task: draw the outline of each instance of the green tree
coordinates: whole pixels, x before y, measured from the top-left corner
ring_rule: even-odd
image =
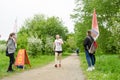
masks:
[[[77,47],[76,44],[74,33],[71,33],[67,35],[67,41],[66,39],[65,46],[67,47],[66,50],[71,53],[73,53],[73,51],[75,51]]]
[[[0,53],[4,53],[6,49],[6,41],[2,40],[0,40]]]
[[[120,42],[120,41],[117,40],[120,40],[120,36],[119,38],[120,33],[115,33],[118,32],[120,28],[119,24],[120,18],[117,17],[119,17],[120,9],[120,1],[118,0],[81,0],[83,1],[79,0],[76,0],[76,8],[74,9],[74,13],[70,16],[74,19],[75,23],[75,31],[77,37],[77,40],[79,36],[77,36],[78,35],[81,35],[82,39],[85,36],[84,31],[89,30],[91,28],[92,18],[92,14],[95,7],[97,13],[98,23],[100,31],[100,35],[97,41],[98,41],[99,45],[99,50],[102,50],[102,52],[107,52],[111,51],[111,53],[119,53],[119,49],[120,47],[118,46]],[[83,40],[79,38],[79,40],[76,41],[78,42]],[[114,44],[110,44],[111,41]],[[114,47],[116,48],[113,48]],[[116,51],[113,51],[114,50]]]
[[[43,54],[51,54],[53,50],[52,48],[53,42],[54,39],[56,34],[59,34],[65,41],[67,37],[66,37],[68,33],[67,29],[63,24],[62,20],[61,20],[57,17],[46,17],[43,15],[36,15],[31,19],[27,19],[25,22],[25,23],[18,33],[18,49],[23,48],[27,49],[31,54],[32,55],[37,55],[37,52]],[[31,42],[33,43],[30,42],[32,37],[33,40],[36,40]],[[36,47],[39,46],[39,48]]]

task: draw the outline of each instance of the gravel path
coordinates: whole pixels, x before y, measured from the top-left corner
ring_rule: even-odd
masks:
[[[85,80],[85,78],[80,67],[80,63],[78,55],[77,57],[76,54],[72,54],[72,55],[62,60],[62,67],[60,68],[56,68],[54,67],[54,63],[49,64],[41,68],[39,68],[27,71],[20,73],[16,73],[18,74],[8,77],[1,79],[4,80]]]

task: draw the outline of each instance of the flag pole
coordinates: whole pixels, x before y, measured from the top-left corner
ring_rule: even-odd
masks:
[[[16,35],[17,38],[17,17],[15,20],[13,31]]]
[[[14,25],[13,32],[15,33],[16,37],[16,42],[17,40],[17,17],[16,17]],[[15,45],[16,47],[17,49],[17,41]]]

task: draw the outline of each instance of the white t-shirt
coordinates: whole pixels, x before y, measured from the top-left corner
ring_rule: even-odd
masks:
[[[56,39],[55,42],[55,51],[62,51],[62,46],[63,42],[62,39]]]

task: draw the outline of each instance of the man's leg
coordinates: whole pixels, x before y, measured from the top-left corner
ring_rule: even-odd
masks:
[[[92,63],[92,67],[91,65],[92,69],[93,71],[95,69],[94,64],[95,66],[95,61],[94,54],[90,54],[91,61]]]
[[[58,61],[58,54],[59,53],[55,52],[55,67],[57,67]]]
[[[12,60],[12,56],[13,55],[9,54],[9,64],[7,72],[10,71],[12,71],[12,62],[13,64]]]
[[[90,57],[92,64],[93,67],[95,63],[94,59],[94,55],[92,54],[90,54]]]
[[[14,53],[12,53],[11,58],[11,65],[12,63],[11,67],[13,71],[12,65],[14,64],[15,61],[14,54]]]
[[[85,54],[86,52],[86,58],[88,65],[88,67],[91,67],[91,62],[89,53],[86,49]]]
[[[95,55],[94,53],[93,55],[94,61],[94,66],[96,61]]]
[[[62,57],[62,53],[59,53],[59,67],[61,67],[61,63]]]

